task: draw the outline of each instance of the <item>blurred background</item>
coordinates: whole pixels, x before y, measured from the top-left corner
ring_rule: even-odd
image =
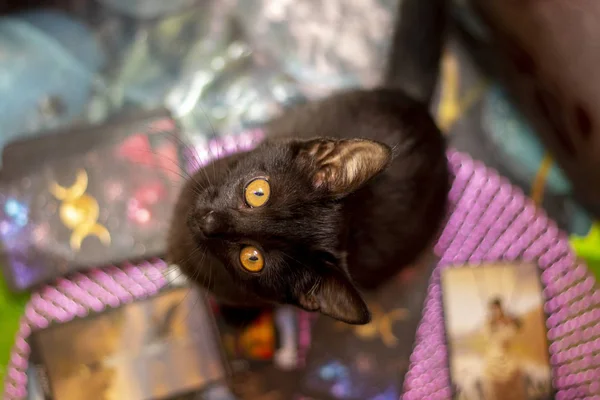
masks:
[[[340,88],[375,85],[382,74],[398,0],[333,1],[323,4],[308,0],[174,0],[167,3],[159,0],[33,0],[0,4],[2,59],[0,144],[81,123],[97,123],[132,110],[168,108],[191,143],[198,146],[219,135],[234,134],[257,126],[290,105],[318,97]],[[587,1],[585,6],[564,5],[559,2],[528,2],[525,11],[495,1],[470,4],[467,0],[454,0],[452,33],[443,62],[438,100],[432,111],[456,148],[467,151],[510,178],[543,205],[564,230],[584,236],[589,231],[600,204],[598,141],[594,110],[597,83],[593,78],[597,55],[593,22],[599,11]]]
[[[180,128],[184,142],[198,148],[219,137],[241,134],[257,127],[291,105],[308,101],[341,88],[376,85],[383,72],[398,0],[23,0],[0,4],[0,147],[67,130],[71,127],[101,126],[114,119],[141,111],[167,110]],[[594,270],[600,265],[600,167],[600,80],[597,73],[600,62],[600,3],[551,1],[453,0],[451,30],[442,63],[438,92],[432,112],[453,146],[499,171],[543,208],[569,236],[573,246]],[[5,287],[0,293],[0,370],[6,364],[27,295],[13,295]],[[2,153],[2,169],[9,168],[6,152]],[[85,136],[88,128],[77,130]]]

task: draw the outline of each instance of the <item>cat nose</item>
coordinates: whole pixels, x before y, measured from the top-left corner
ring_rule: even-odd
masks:
[[[210,210],[200,218],[200,227],[203,233],[208,237],[215,235],[219,230],[219,219],[216,213],[212,210]]]

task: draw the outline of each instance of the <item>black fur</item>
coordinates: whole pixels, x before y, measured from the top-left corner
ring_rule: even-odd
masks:
[[[267,140],[252,151],[219,160],[198,172],[186,184],[175,210],[168,246],[168,261],[178,264],[189,278],[208,289],[224,304],[251,307],[282,303],[296,305],[308,310],[321,312],[348,323],[364,324],[370,320],[370,314],[357,288],[376,288],[403,267],[417,259],[433,241],[445,215],[449,180],[445,141],[429,114],[426,103],[411,99],[402,88],[341,92],[324,100],[303,105],[290,110],[266,126]],[[268,177],[272,195],[265,207],[251,208],[244,203],[244,186],[255,177]],[[242,268],[239,259],[240,250],[247,245],[257,246],[263,254],[265,266],[261,272],[251,273]]]
[[[252,151],[220,160],[198,172],[186,185],[176,209],[169,244],[169,261],[179,264],[186,275],[208,288],[223,302],[252,306],[262,302],[295,304],[308,309],[320,310],[347,322],[364,323],[368,321],[368,312],[352,282],[363,287],[372,288],[385,281],[402,267],[414,261],[432,241],[444,217],[449,178],[445,153],[445,141],[423,105],[409,99],[397,90],[380,89],[344,93],[294,109],[267,126],[268,140]],[[314,186],[312,179],[315,172],[302,154],[302,150],[319,133],[333,139],[362,138],[374,140],[392,149],[393,157],[384,170],[355,191],[340,196]],[[243,189],[256,176],[268,176],[272,191],[268,204],[259,208],[249,208],[244,204]],[[248,273],[239,264],[239,252],[244,245],[255,245],[263,251],[266,267],[259,273]],[[312,303],[304,297],[325,282],[331,282],[324,290],[331,290],[329,304]],[[209,209],[215,212],[219,226],[206,237],[199,222]],[[337,310],[323,310],[328,307],[342,307]]]

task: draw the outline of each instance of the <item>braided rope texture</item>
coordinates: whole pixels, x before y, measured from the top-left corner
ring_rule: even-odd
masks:
[[[26,340],[32,331],[45,328],[52,323],[65,323],[76,318],[80,318],[154,295],[167,283],[163,273],[166,268],[164,261],[156,260],[138,265],[129,265],[93,270],[84,274],[77,274],[69,279],[60,279],[53,284],[44,287],[33,294],[25,310],[10,358],[4,384],[4,400],[23,400],[27,398],[27,371],[30,348]]]
[[[449,363],[445,337],[440,282],[440,271],[453,265],[468,264],[476,265],[487,262],[524,260],[537,263],[540,269],[544,292],[553,379],[557,400],[584,399],[600,399],[600,292],[594,279],[582,262],[578,261],[570,248],[566,234],[560,231],[552,220],[517,188],[496,173],[461,153],[449,151],[449,161],[455,177],[450,194],[452,212],[436,246],[440,261],[431,278],[421,321],[405,382],[403,400],[432,400],[452,398],[449,373]]]

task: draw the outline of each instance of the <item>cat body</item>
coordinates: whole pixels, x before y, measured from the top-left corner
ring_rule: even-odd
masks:
[[[415,261],[432,242],[445,214],[447,194],[449,189],[449,173],[445,155],[446,142],[429,114],[425,105],[411,99],[400,89],[373,89],[339,93],[324,100],[297,107],[267,126],[267,138],[282,135],[299,138],[327,137],[337,139],[359,138],[373,140],[386,145],[392,150],[392,157],[387,168],[358,190],[347,196],[343,201],[342,247],[346,255],[349,273],[357,284],[364,288],[373,288],[386,281],[403,266]]]
[[[218,160],[197,172],[185,185],[175,209],[168,245],[168,261],[177,264],[188,278],[209,290],[221,303],[238,307],[258,307],[271,304],[292,304],[310,311],[318,311],[347,323],[362,324],[369,322],[370,313],[360,293],[361,289],[372,289],[385,282],[403,267],[416,260],[432,243],[444,220],[450,183],[445,140],[429,114],[427,100],[415,100],[400,86],[367,90],[352,90],[338,93],[324,99],[292,108],[264,127],[267,139],[253,150]],[[430,80],[430,70],[422,72]]]

